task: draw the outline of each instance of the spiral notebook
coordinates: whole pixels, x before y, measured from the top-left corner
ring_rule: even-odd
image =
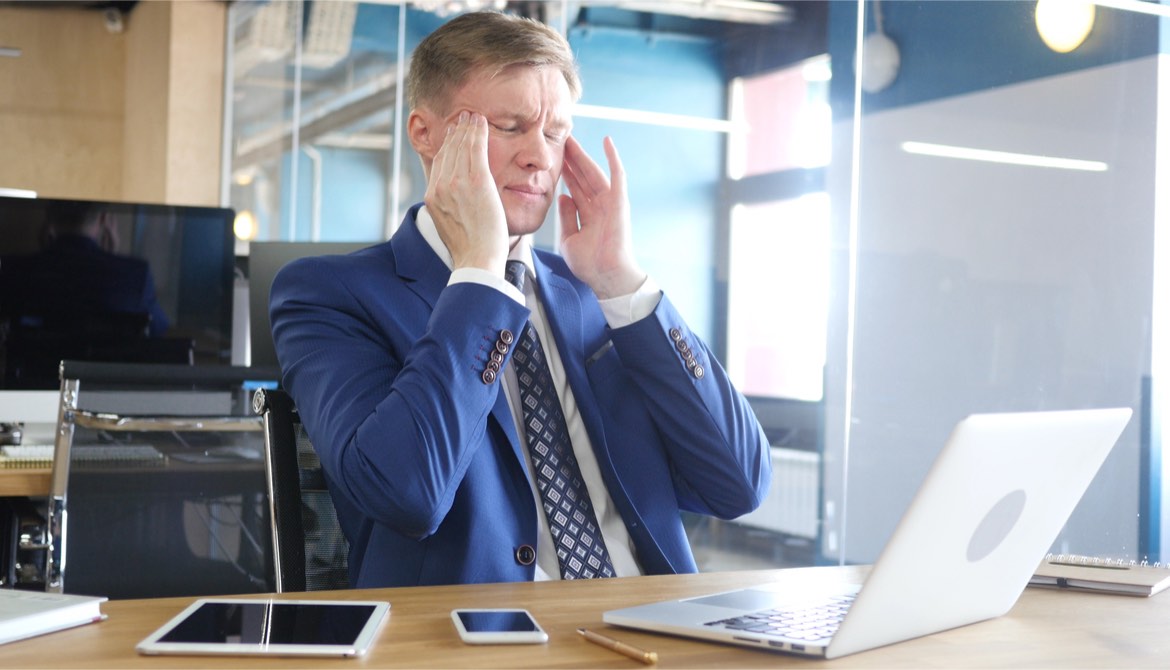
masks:
[[[1170,587],[1170,564],[1142,562],[1122,559],[1058,554],[1050,554],[1042,562],[1029,582],[1031,586],[1149,597]]]

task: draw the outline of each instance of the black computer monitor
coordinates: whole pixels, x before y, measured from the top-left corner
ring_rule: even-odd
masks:
[[[310,256],[346,254],[372,245],[376,242],[299,242],[271,241],[269,242],[251,242],[247,266],[249,298],[250,346],[249,365],[278,367],[268,312],[270,288],[275,275],[286,264],[295,259]]]
[[[55,357],[136,362],[188,362],[201,365],[231,365],[234,272],[234,212],[227,208],[35,198],[0,197],[0,326],[4,371],[1,390],[55,387],[56,372],[29,361],[52,361]],[[156,300],[148,301],[144,296],[152,291]]]

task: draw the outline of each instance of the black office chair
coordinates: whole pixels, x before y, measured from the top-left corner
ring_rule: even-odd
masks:
[[[265,536],[269,526],[261,419],[250,412],[245,384],[254,380],[275,380],[279,371],[239,367],[105,363],[67,360],[60,364],[60,405],[41,573],[47,591],[125,598],[216,595],[273,590],[273,559]]]
[[[282,390],[259,389],[253,397],[253,410],[264,417],[265,459],[272,532],[276,592],[297,592],[348,588],[348,544],[339,524],[318,458],[301,423],[291,397]]]

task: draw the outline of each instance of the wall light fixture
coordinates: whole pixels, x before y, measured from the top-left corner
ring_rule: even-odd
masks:
[[[1095,3],[1081,0],[1037,0],[1035,11],[1035,20],[1040,37],[1049,48],[1059,53],[1068,53],[1079,47],[1089,35],[1094,25],[1096,9]]]

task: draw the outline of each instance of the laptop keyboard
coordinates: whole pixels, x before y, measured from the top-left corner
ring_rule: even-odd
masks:
[[[810,642],[827,640],[835,633],[854,599],[853,595],[832,596],[826,601],[811,605],[791,606],[765,610],[735,617],[706,623],[705,625],[740,631],[779,636]]]

